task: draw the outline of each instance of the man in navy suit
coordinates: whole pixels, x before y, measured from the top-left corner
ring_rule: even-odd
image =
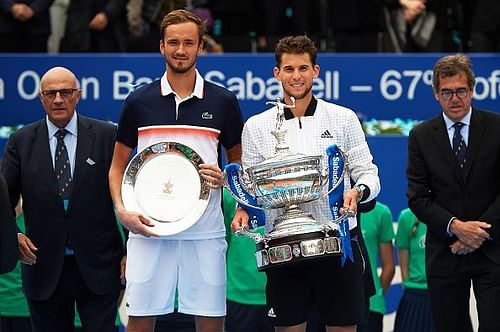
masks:
[[[74,74],[66,68],[56,67],[45,72],[40,83],[40,99],[46,113],[45,118],[24,127],[11,135],[6,146],[1,171],[8,185],[11,206],[13,210],[22,194],[26,228],[26,234],[18,234],[20,258],[23,263],[22,270],[23,288],[28,301],[34,331],[61,332],[73,331],[75,302],[81,318],[84,331],[114,331],[118,297],[120,291],[121,263],[123,256],[123,246],[116,220],[109,190],[107,176],[111,161],[116,128],[111,124],[85,117],[75,111],[80,95],[79,84]]]
[[[500,316],[497,311],[500,306],[500,114],[480,110],[471,106],[475,82],[469,58],[463,55],[451,55],[439,59],[434,67],[433,80],[434,94],[442,109],[442,113],[414,128],[409,137],[409,151],[407,171],[408,181],[407,193],[409,206],[418,218],[427,225],[426,256],[427,277],[433,314],[437,331],[472,331],[469,313],[469,301],[471,282],[476,296],[480,331],[500,331]]]

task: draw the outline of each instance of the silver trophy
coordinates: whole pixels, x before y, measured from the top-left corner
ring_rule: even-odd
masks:
[[[295,101],[292,96],[292,105],[283,104],[279,99],[266,103],[275,105],[277,109],[275,130],[271,132],[277,141],[274,156],[256,165],[245,170],[240,170],[239,182],[232,186],[228,182],[230,178],[225,173],[225,186],[240,204],[256,209],[265,210],[283,208],[283,212],[274,220],[272,229],[263,236],[242,228],[235,233],[251,238],[256,242],[256,257],[258,269],[262,271],[272,267],[279,266],[312,258],[330,255],[338,255],[342,253],[340,238],[336,235],[341,221],[355,215],[350,211],[341,210],[338,218],[327,222],[317,222],[311,214],[300,209],[299,204],[310,202],[323,197],[335,190],[344,180],[344,175],[347,167],[344,167],[336,182],[331,184],[330,189],[324,189],[329,182],[328,171],[322,167],[323,156],[309,156],[290,152],[285,140],[286,130],[281,129],[284,119],[284,108],[295,108]],[[242,199],[240,187],[254,197],[257,204],[249,204],[247,200]],[[345,157],[339,149],[341,157],[345,162]]]

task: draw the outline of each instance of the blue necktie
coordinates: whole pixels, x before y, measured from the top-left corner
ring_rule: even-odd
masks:
[[[462,135],[461,134],[461,130],[464,125],[464,124],[460,122],[456,122],[453,126],[455,130],[454,131],[453,140],[452,138],[453,146],[453,152],[457,160],[458,164],[461,169],[464,165],[466,161],[465,157],[466,153],[467,146],[466,145]]]
[[[64,138],[67,132],[65,129],[61,129],[56,132],[55,136],[57,139],[57,144],[55,154],[55,171],[57,179],[59,195],[62,200],[69,200],[71,194],[72,186],[71,169],[66,146],[65,147]]]

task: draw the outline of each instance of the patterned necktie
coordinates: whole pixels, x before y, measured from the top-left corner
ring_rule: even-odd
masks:
[[[459,167],[462,169],[466,161],[465,156],[467,147],[464,140],[462,135],[461,134],[461,130],[464,125],[464,124],[460,122],[456,122],[453,126],[455,130],[454,131],[453,140],[452,138],[453,146],[453,152],[457,160]]]
[[[72,186],[71,170],[67,150],[64,142],[64,138],[67,132],[65,129],[61,129],[56,132],[57,144],[55,154],[55,171],[57,178],[59,193],[61,199],[65,200],[69,200],[71,194]]]

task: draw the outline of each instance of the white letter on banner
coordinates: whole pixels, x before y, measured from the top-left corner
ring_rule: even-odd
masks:
[[[113,100],[124,100],[128,95],[134,88],[133,83],[133,79],[134,79],[133,75],[130,71],[122,70],[118,70],[113,72]],[[121,91],[123,89],[125,90],[122,94]]]
[[[476,83],[475,88],[474,99],[479,100],[483,100],[487,99],[490,92],[489,89],[489,84],[486,78],[482,77],[476,77]]]
[[[334,70],[336,71],[333,71],[332,84],[332,99],[334,100],[338,100],[340,97],[340,75],[338,70]]]
[[[5,86],[4,81],[1,77],[0,80],[0,100],[3,100],[5,97]]]
[[[239,77],[232,77],[227,80],[227,89],[235,93],[236,96],[238,100],[245,100],[245,84],[243,79]]]
[[[497,85],[497,83],[500,83],[500,70],[496,70],[492,71],[488,80],[490,83],[490,98],[494,100],[497,99],[497,91],[499,95],[500,93],[500,84]]]
[[[93,86],[93,99],[97,101],[100,97],[99,80],[95,77],[85,77],[81,79],[82,99],[85,100],[89,98],[88,93],[92,86]]]
[[[32,100],[36,98],[38,94],[39,90],[39,86],[40,78],[38,74],[35,71],[30,70],[22,72],[18,79],[17,84],[18,94],[19,92],[20,97],[26,100]],[[27,79],[32,79],[34,84],[34,87],[32,92],[31,93],[27,93],[24,89],[24,81]]]
[[[332,79],[331,75],[331,71],[326,70],[324,74],[325,74],[325,80],[324,78],[325,86],[325,91],[324,98],[328,100],[332,98],[331,92],[332,90],[332,83],[331,79]]]
[[[396,100],[401,97],[402,93],[402,86],[399,80],[401,79],[401,75],[398,71],[394,70],[387,70],[382,76],[380,80],[380,92],[384,98],[391,101]],[[394,92],[389,91],[392,86]],[[392,78],[391,77],[395,77],[396,79]]]
[[[407,98],[410,100],[413,100],[415,95],[415,91],[418,84],[423,74],[424,73],[420,70],[404,70],[403,72],[403,76],[412,78],[410,84],[408,88]]]
[[[266,82],[267,89],[266,90],[266,96],[265,96],[267,100],[275,100],[281,96],[281,82],[280,82],[273,77],[272,77],[266,80]]]
[[[216,70],[212,70],[212,71],[207,72],[204,77],[205,79],[206,80],[211,82],[222,87],[225,87],[223,83],[221,82],[225,80],[225,75],[221,72]]]
[[[315,97],[318,98],[324,99],[328,99],[325,95],[325,85],[324,81],[320,78],[316,78],[318,79],[313,80],[312,91]]]
[[[246,81],[247,87],[246,92],[248,101],[249,100],[261,100],[265,95],[265,84],[263,79],[259,77],[253,77],[253,75],[252,71],[247,71],[246,74]],[[254,92],[254,84],[257,85],[257,92],[255,95]]]

